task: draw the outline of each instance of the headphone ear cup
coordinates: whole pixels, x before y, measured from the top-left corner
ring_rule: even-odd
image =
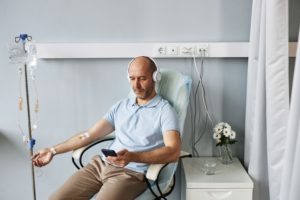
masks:
[[[127,79],[129,83],[130,82],[130,78],[128,73],[127,75]]]
[[[152,75],[152,78],[154,82],[157,82],[157,71],[154,71]]]
[[[154,82],[159,82],[161,79],[161,73],[157,70],[153,72],[153,76],[152,77]]]

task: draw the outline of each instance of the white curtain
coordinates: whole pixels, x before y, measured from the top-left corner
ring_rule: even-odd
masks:
[[[300,200],[300,45],[299,41],[300,37],[300,32],[299,30],[298,44],[296,62],[294,73],[291,102],[288,124],[286,148],[285,152],[282,182],[280,197],[281,200]]]
[[[254,182],[254,187],[253,200],[265,200],[269,199],[274,200],[279,199],[280,187],[282,175],[283,159],[285,147],[287,123],[289,107],[288,70],[288,0],[253,0],[251,25],[248,68],[247,91],[246,116],[245,139],[245,164],[251,177]]]

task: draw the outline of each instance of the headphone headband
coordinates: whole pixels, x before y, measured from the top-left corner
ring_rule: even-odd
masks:
[[[155,82],[159,82],[161,79],[161,74],[159,70],[158,66],[156,62],[153,58],[146,56],[140,56],[138,57],[143,57],[147,58],[153,62],[155,66],[156,70],[153,72],[152,77],[153,81]],[[132,59],[131,59],[129,63],[128,62],[127,71],[127,77],[130,82],[129,74],[129,70],[130,66],[132,63],[137,57],[136,57]]]

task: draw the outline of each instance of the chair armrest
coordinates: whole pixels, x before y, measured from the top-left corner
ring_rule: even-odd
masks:
[[[88,148],[89,145],[85,146],[81,148],[74,150],[72,154],[72,157],[77,160],[81,157],[80,156],[84,150]]]
[[[160,172],[165,165],[168,165],[166,164],[151,164],[148,169],[146,174],[146,178],[149,180],[156,181]],[[180,154],[180,158],[187,157],[191,157],[191,154],[187,152],[183,151],[181,151]]]
[[[115,138],[115,136],[112,132],[112,134],[107,135],[104,137],[86,146],[80,148],[73,151],[72,156],[74,159],[79,160],[81,155],[85,152],[84,151],[99,143],[106,141],[111,140]]]
[[[146,174],[146,178],[149,180],[155,181],[156,179],[157,181],[157,178],[161,169],[162,169],[165,164],[151,164],[148,169]]]
[[[192,154],[188,152],[184,151],[181,151],[180,154],[180,158],[191,157],[192,157]]]

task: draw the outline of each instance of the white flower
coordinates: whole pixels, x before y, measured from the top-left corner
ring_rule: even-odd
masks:
[[[218,126],[214,128],[214,132],[219,134],[220,133],[221,133],[223,128],[220,126]]]
[[[217,133],[215,133],[214,132],[213,137],[215,140],[219,140],[221,138],[221,134]]]
[[[231,130],[227,128],[226,127],[223,131],[223,133],[225,137],[229,137],[231,133]]]
[[[236,135],[236,132],[235,131],[231,131],[230,136],[229,135],[230,139],[235,139]]]
[[[227,123],[221,122],[217,124],[216,124],[213,130],[213,139],[215,139],[217,144],[216,144],[217,146],[221,145],[233,144],[238,141],[234,140],[236,137],[236,132],[232,130],[231,126]]]
[[[231,129],[231,127],[228,123],[224,123],[225,128],[232,130]]]

